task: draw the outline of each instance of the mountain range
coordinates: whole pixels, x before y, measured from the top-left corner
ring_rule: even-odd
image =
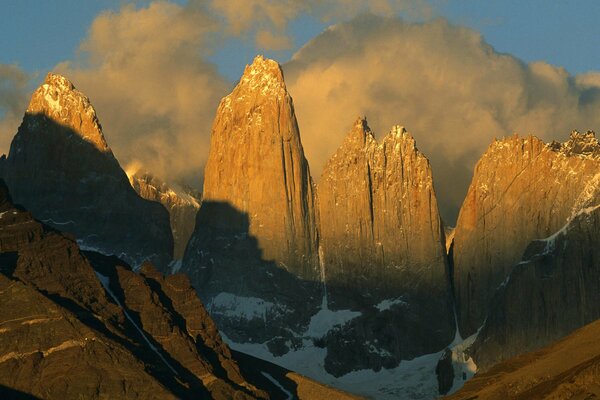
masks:
[[[64,77],[51,73],[34,93],[7,157],[0,158],[0,200],[0,357],[2,390],[44,398],[189,398],[354,398],[348,393],[373,398],[428,398],[456,392],[453,398],[531,398],[569,391],[584,393],[597,368],[598,348],[559,366],[570,348],[577,355],[598,329],[600,291],[600,145],[593,132],[572,132],[565,142],[546,143],[533,136],[510,136],[493,142],[479,160],[455,227],[448,227],[439,215],[434,172],[409,131],[397,124],[382,139],[372,132],[365,117],[349,118],[349,131],[315,183],[305,156],[294,108],[280,65],[259,55],[245,70],[234,90],[220,102],[212,127],[210,150],[200,194],[147,172],[127,175],[110,149],[91,101]],[[552,374],[544,377],[533,372],[552,364]]]

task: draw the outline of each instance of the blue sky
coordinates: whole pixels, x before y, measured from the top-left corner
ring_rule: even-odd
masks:
[[[516,1],[435,0],[430,2],[436,15],[447,18],[453,23],[467,26],[480,32],[497,51],[509,53],[527,62],[541,60],[564,67],[573,74],[600,69],[600,23],[600,2],[592,0],[570,1]],[[41,1],[33,0],[1,0],[2,9],[0,16],[0,63],[17,64],[26,71],[43,73],[52,68],[58,62],[76,57],[77,49],[94,18],[104,10],[118,10],[124,2],[117,0],[103,0],[91,1],[69,0]],[[245,64],[257,53],[265,51],[256,48],[251,40],[231,39],[209,58],[217,63],[220,72],[233,81],[237,79]],[[287,61],[295,50],[324,29],[327,25],[313,17],[301,16],[289,25],[295,47],[289,50],[267,53],[282,62]]]

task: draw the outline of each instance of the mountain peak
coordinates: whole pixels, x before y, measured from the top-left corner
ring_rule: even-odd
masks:
[[[28,114],[42,114],[61,125],[65,126],[75,132],[102,152],[107,152],[110,150],[103,135],[101,126],[98,120],[95,109],[91,104],[89,98],[75,88],[75,87],[68,79],[61,75],[52,73],[48,73],[44,82],[32,95],[27,111]]]
[[[600,155],[600,145],[594,131],[588,131],[585,133],[580,133],[576,130],[573,130],[570,135],[568,140],[562,144],[561,149],[566,155],[576,155],[596,157]]]
[[[254,58],[252,64],[246,66],[239,85],[237,86],[249,87],[253,90],[260,90],[262,94],[279,91],[283,89],[285,92],[285,86],[283,72],[280,65],[275,61],[271,59],[265,58],[261,55],[259,55]]]

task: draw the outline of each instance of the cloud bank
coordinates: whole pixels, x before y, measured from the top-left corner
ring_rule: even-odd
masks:
[[[155,2],[146,7],[137,9],[132,6],[126,6],[118,12],[106,12],[95,19],[85,40],[81,46],[81,58],[75,62],[65,62],[56,67],[57,71],[65,75],[82,91],[89,96],[97,111],[109,144],[124,167],[131,163],[136,163],[163,178],[199,182],[208,151],[211,124],[220,98],[226,94],[232,85],[217,73],[216,67],[202,57],[214,30],[214,23],[205,14],[167,2]]]
[[[325,162],[338,147],[357,116],[366,115],[372,128],[381,137],[395,124],[404,124],[417,140],[418,146],[430,159],[443,216],[450,224],[454,221],[472,175],[473,166],[492,139],[514,133],[533,133],[547,140],[563,140],[572,129],[596,129],[600,123],[600,72],[571,77],[565,70],[541,62],[526,64],[507,54],[499,54],[474,30],[452,25],[443,19],[429,20],[432,10],[423,1],[385,0],[274,1],[270,0],[193,0],[184,6],[160,0],[143,7],[128,6],[97,16],[82,44],[78,58],[55,67],[88,95],[97,110],[110,146],[124,167],[146,169],[169,181],[183,181],[199,188],[210,141],[210,129],[219,100],[233,87],[206,57],[229,38],[236,36],[247,37],[263,50],[287,48],[293,41],[289,34],[290,23],[303,14],[334,22],[361,15],[331,27],[302,47],[284,67],[288,88],[294,99],[304,146],[316,181]],[[29,77],[15,66],[0,65],[0,145],[6,150],[27,105]],[[427,22],[413,23],[391,16],[400,14]]]
[[[7,152],[13,136],[16,132],[28,103],[28,85],[30,77],[16,65],[0,64],[0,149]]]
[[[483,40],[480,34],[467,28],[455,26],[442,19],[424,23],[408,23],[398,19],[364,15],[351,21],[331,27],[303,47],[284,68],[289,90],[294,99],[304,146],[314,175],[317,179],[324,163],[340,144],[357,116],[366,115],[372,128],[381,137],[395,124],[405,125],[415,138],[420,149],[431,161],[435,183],[444,218],[452,224],[466,193],[475,163],[493,139],[515,133],[534,134],[546,140],[555,139],[564,140],[572,129],[591,129],[600,127],[600,74],[573,77],[564,70],[542,62],[526,64],[507,54],[499,54]]]

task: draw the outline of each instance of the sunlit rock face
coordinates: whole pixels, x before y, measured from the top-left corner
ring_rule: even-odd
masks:
[[[534,240],[548,237],[558,231],[580,211],[594,204],[600,184],[600,147],[592,132],[584,134],[573,132],[566,143],[545,143],[533,136],[522,138],[516,136],[493,142],[476,166],[474,177],[460,212],[454,239],[454,283],[461,333],[465,336],[473,333],[483,324],[492,298],[496,290],[507,278],[515,265],[521,261],[527,247]]]
[[[204,201],[226,203],[234,209],[248,216],[248,235],[256,238],[264,259],[274,261],[282,268],[297,276],[311,280],[318,279],[316,243],[316,230],[312,184],[307,162],[304,155],[291,97],[287,92],[280,66],[275,62],[258,56],[251,65],[247,66],[242,77],[232,93],[221,101],[213,124],[209,157],[205,168],[203,196]],[[202,219],[198,222],[209,225],[224,216],[211,214],[208,220]]]
[[[220,327],[229,338],[237,342],[265,343],[273,353],[282,354],[303,340],[299,338],[320,305],[322,292],[317,247],[317,230],[312,183],[307,162],[304,156],[292,100],[286,89],[281,68],[276,62],[258,56],[246,69],[235,89],[220,102],[212,128],[211,146],[204,174],[203,200],[198,213],[195,230],[185,252],[182,271],[187,273]]]
[[[170,218],[170,222],[174,243],[174,252],[173,256],[174,260],[181,260],[188,242],[194,230],[195,225],[196,215],[200,206],[200,195],[186,188],[170,186],[156,177],[148,173],[138,173],[128,176],[132,186],[141,197],[148,200],[159,202],[168,210]]]
[[[74,234],[82,247],[95,249],[106,254],[116,254],[134,265],[139,265],[148,258],[164,269],[172,259],[173,243],[167,211],[161,205],[140,198],[131,187],[126,176],[107,144],[94,109],[85,95],[80,92],[64,77],[49,73],[45,81],[33,94],[22,123],[12,142],[8,157],[2,161],[2,173],[16,202],[25,206],[39,218],[49,225]]]
[[[318,187],[322,262],[326,267],[328,285],[356,288],[367,298],[377,302],[399,293],[417,292],[422,290],[432,296],[446,299],[449,295],[443,232],[433,185],[431,170],[427,159],[417,150],[414,139],[402,127],[396,126],[381,142],[377,143],[365,120],[358,119],[342,145],[326,165]]]
[[[402,127],[396,125],[378,144],[365,119],[358,118],[341,146],[327,163],[318,185],[320,228],[320,250],[330,308],[358,308],[363,315],[351,321],[347,332],[331,333],[328,338],[330,345],[336,348],[338,355],[328,355],[332,368],[346,373],[350,367],[372,368],[380,364],[394,367],[400,359],[409,359],[419,355],[438,351],[453,340],[455,330],[443,230],[438,210],[429,163],[425,156],[418,151],[413,137]],[[374,354],[373,348],[377,348],[380,354]],[[378,326],[387,326],[383,329],[373,329]]]

